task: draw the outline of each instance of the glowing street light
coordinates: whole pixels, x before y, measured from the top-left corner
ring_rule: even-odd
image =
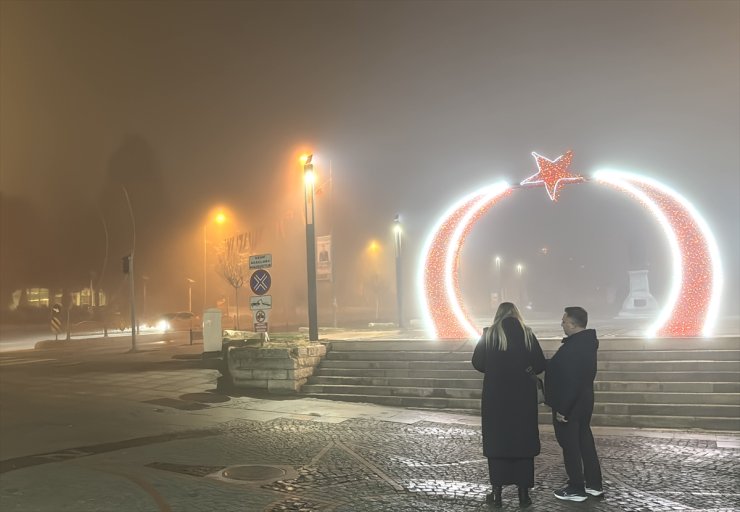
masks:
[[[309,341],[318,341],[317,296],[316,261],[315,218],[315,209],[314,205],[315,193],[315,175],[312,160],[313,155],[304,155],[301,159],[304,171],[304,196],[306,227],[307,274],[308,310],[309,332]]]
[[[203,310],[205,310],[207,306],[207,233],[208,221],[203,227],[203,291],[204,295],[203,304]],[[214,216],[213,221],[217,224],[223,224],[226,220],[226,215],[222,212],[224,211],[220,211]]]

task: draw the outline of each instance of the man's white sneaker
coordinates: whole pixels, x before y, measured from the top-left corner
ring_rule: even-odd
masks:
[[[598,497],[603,496],[604,492],[602,489],[597,489],[586,487],[585,490],[586,493],[591,496]]]
[[[566,488],[554,491],[555,497],[561,500],[575,501],[578,502],[584,501],[588,498],[586,494],[587,493],[567,487]]]

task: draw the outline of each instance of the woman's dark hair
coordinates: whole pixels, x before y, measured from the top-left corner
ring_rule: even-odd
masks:
[[[567,317],[573,320],[576,325],[583,328],[587,328],[588,318],[588,314],[584,308],[575,306],[577,307],[566,307],[564,310]]]

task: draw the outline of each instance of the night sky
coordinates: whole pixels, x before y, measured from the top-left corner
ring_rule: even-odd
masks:
[[[187,277],[203,280],[203,227],[219,204],[230,211],[229,224],[211,228],[211,239],[238,232],[251,232],[258,252],[273,252],[276,299],[292,312],[305,300],[305,252],[301,152],[313,152],[322,189],[317,201],[317,234],[333,233],[337,276],[336,291],[341,306],[367,305],[371,283],[388,308],[393,292],[392,219],[399,212],[405,225],[407,286],[412,287],[420,247],[439,214],[451,203],[480,186],[503,179],[515,184],[536,171],[532,150],[553,159],[571,148],[574,154],[572,170],[587,175],[604,166],[642,173],[664,182],[692,201],[713,229],[723,255],[725,314],[737,315],[740,284],[740,4],[736,1],[360,2],[126,2],[0,1],[0,144],[3,306],[10,290],[23,286],[84,287],[93,270],[96,282],[115,296],[121,289],[120,257],[131,249],[132,228],[122,186],[129,192],[136,225],[137,269],[148,276],[153,309],[182,310]],[[472,309],[488,315],[492,254],[501,255],[509,271],[516,260],[526,265],[528,299],[540,312],[560,311],[564,301],[579,302],[608,314],[617,311],[627,289],[627,271],[637,265],[649,268],[654,295],[664,297],[668,275],[668,246],[656,223],[640,206],[608,189],[587,184],[566,186],[557,204],[550,202],[543,188],[529,189],[489,213],[473,231],[463,253],[461,284]],[[367,254],[370,239],[379,241],[381,254]],[[213,294],[226,286],[212,275]]]

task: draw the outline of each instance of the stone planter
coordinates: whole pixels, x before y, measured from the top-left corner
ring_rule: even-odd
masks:
[[[228,385],[238,388],[266,389],[270,392],[286,394],[298,393],[326,353],[326,346],[321,344],[313,344],[304,346],[285,347],[275,346],[258,347],[248,346],[230,346],[226,349],[224,377]]]

